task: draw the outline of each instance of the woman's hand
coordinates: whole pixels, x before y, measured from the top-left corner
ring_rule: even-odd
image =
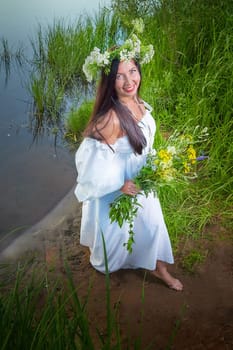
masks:
[[[138,188],[132,180],[126,180],[124,184],[120,190],[124,193],[128,195],[132,195],[131,196],[138,194],[140,190]]]

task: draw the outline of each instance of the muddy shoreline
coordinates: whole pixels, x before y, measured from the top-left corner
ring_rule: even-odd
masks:
[[[71,225],[75,225],[76,221],[78,227],[80,225],[81,215],[81,203],[78,202],[74,194],[74,187],[69,191],[66,195],[44,218],[24,232],[21,233],[18,238],[13,239],[11,243],[4,249],[0,253],[0,261],[11,260],[15,260],[19,259],[22,255],[29,251],[43,251],[45,248],[46,242],[55,240],[60,238],[70,226]],[[78,228],[77,230],[77,235],[79,235]]]

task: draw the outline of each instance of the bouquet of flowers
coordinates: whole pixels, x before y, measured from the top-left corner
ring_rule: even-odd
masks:
[[[200,130],[200,126],[196,126],[192,134],[186,133],[180,133],[176,131],[168,138],[164,145],[157,150],[157,152],[154,150],[147,155],[147,159],[145,164],[141,169],[137,176],[133,180],[140,190],[139,194],[143,192],[147,197],[151,192],[155,195],[159,186],[167,185],[171,186],[178,182],[186,182],[197,177],[196,167],[197,161],[203,160],[209,157],[202,155],[197,158],[196,150],[193,145],[207,140],[208,135],[207,128]],[[122,194],[111,203],[109,215],[111,222],[117,222],[121,228],[125,221],[129,224],[129,240],[124,244],[129,252],[132,252],[132,246],[134,242],[133,222],[138,210],[141,205],[138,201],[138,195],[132,196],[126,194]]]

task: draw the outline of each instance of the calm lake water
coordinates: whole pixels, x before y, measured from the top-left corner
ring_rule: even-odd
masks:
[[[66,194],[74,186],[76,179],[76,172],[74,164],[74,155],[61,144],[54,148],[54,137],[44,136],[34,143],[32,135],[28,127],[31,98],[26,90],[23,73],[12,67],[9,81],[6,85],[4,70],[0,70],[0,195],[0,250],[7,244],[9,237],[13,238],[37,222],[53,208]],[[111,1],[87,0],[62,0],[58,1],[52,0],[2,0],[0,15],[0,37],[6,38],[12,48],[22,45],[26,51],[30,46],[29,38],[31,38],[39,22],[43,27],[52,24],[55,19],[63,19],[72,24],[80,13],[86,12],[91,14],[97,11],[99,7],[110,4]]]

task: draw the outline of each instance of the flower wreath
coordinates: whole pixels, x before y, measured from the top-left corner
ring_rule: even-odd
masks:
[[[85,75],[88,82],[93,81],[97,76],[100,69],[104,69],[104,70],[107,75],[110,71],[110,67],[112,60],[117,58],[121,61],[131,61],[129,60],[134,59],[142,65],[150,62],[154,54],[154,49],[152,45],[142,45],[140,40],[134,32],[142,33],[144,29],[144,24],[142,19],[136,19],[132,22],[133,28],[132,32],[129,37],[121,46],[116,48],[112,50],[108,50],[103,53],[101,53],[99,48],[95,47],[88,57],[85,60],[83,67],[83,71]]]

